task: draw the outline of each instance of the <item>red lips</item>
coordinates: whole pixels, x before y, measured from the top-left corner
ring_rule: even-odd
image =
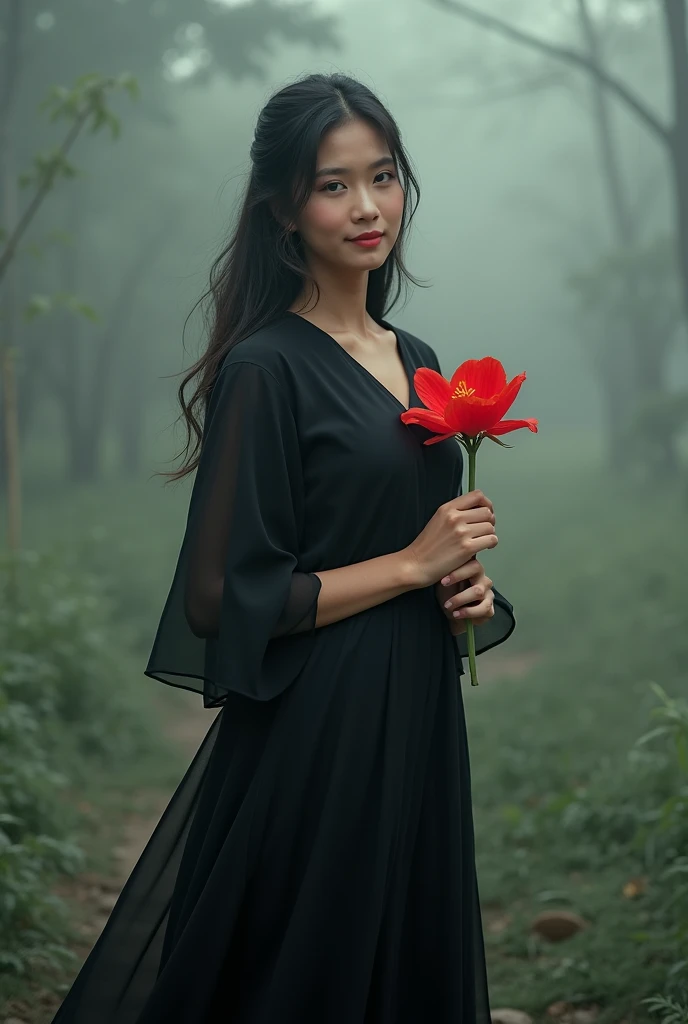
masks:
[[[381,237],[382,233],[381,231],[372,231],[363,233],[351,239],[352,241],[372,239],[376,238]]]

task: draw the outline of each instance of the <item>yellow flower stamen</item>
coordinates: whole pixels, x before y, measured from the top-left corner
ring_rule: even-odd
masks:
[[[466,382],[462,380],[455,389],[452,398],[464,397],[468,397],[475,392],[475,388],[467,388]]]

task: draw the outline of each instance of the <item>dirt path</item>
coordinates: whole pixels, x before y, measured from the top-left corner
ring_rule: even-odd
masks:
[[[197,695],[183,693],[183,699],[188,708],[164,715],[163,724],[165,734],[182,749],[189,762],[192,760],[201,742],[209,730],[216,713],[203,708]],[[122,843],[114,850],[118,863],[118,880],[125,881],[139,858],[172,794],[168,792],[160,792],[157,796],[153,809],[145,814],[131,816],[127,821],[122,834]]]
[[[115,849],[115,872],[109,876],[91,873],[83,873],[59,886],[59,896],[73,908],[75,918],[81,922],[79,929],[84,941],[73,948],[80,962],[84,961],[98,938],[114,906],[122,887],[139,858],[172,794],[173,788],[169,791],[155,791],[141,794],[146,812],[129,814],[121,827],[121,842]],[[168,737],[179,746],[190,762],[213,721],[214,713],[203,708],[197,695],[183,692],[181,696],[182,706],[175,705],[172,711],[161,703],[161,725]],[[13,1002],[0,1009],[0,1024],[46,1024],[51,1021],[61,1000],[49,991],[37,990],[31,995],[30,1002]]]

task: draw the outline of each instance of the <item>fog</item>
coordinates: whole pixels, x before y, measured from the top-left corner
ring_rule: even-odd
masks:
[[[258,113],[272,92],[307,72],[345,72],[369,85],[393,114],[419,179],[422,197],[410,231],[406,265],[428,288],[414,288],[385,318],[433,345],[447,377],[465,359],[491,355],[527,378],[510,415],[538,418],[539,433],[513,433],[508,452],[486,442],[478,455],[478,481],[498,508],[500,547],[487,558],[490,573],[515,606],[518,627],[507,645],[482,657],[480,691],[465,694],[473,758],[478,850],[494,999],[537,1017],[561,1003],[564,1024],[620,1020],[653,994],[672,996],[688,1015],[685,892],[672,901],[669,870],[685,871],[685,802],[688,456],[688,53],[685,0],[146,0],[4,0],[0,7],[0,373],[1,506],[0,723],[13,722],[0,759],[46,836],[83,845],[89,866],[97,855],[78,816],[50,819],[41,787],[15,766],[34,762],[16,713],[31,715],[45,760],[94,811],[93,833],[104,845],[104,802],[89,785],[116,793],[115,822],[128,822],[145,777],[166,800],[206,731],[209,718],[188,696],[143,679],[142,672],[175,563],[188,503],[188,486],[164,488],[156,472],[171,469],[185,441],[176,393],[182,372],[200,355],[206,339],[196,303],[207,287],[209,268],[231,233],[249,169],[249,150]],[[595,927],[555,948],[527,938],[529,920],[550,903],[578,911]],[[656,684],[672,703],[661,749],[646,757],[630,753],[661,703]],[[7,910],[8,948],[23,966],[33,961],[21,916]],[[66,867],[36,866],[34,913]],[[84,77],[129,75],[136,83],[105,84],[95,100]],[[7,998],[28,999],[16,964],[7,968]],[[646,907],[625,889],[632,877],[650,893]],[[23,799],[0,795],[0,813],[17,814]],[[60,924],[43,930],[68,946]],[[663,813],[669,823],[661,837],[651,830]]]

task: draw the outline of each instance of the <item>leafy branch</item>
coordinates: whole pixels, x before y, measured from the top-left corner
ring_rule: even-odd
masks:
[[[32,168],[20,176],[19,183],[24,188],[35,186],[35,192],[28,206],[7,238],[6,244],[0,253],[0,283],[6,274],[21,241],[57,178],[71,179],[77,176],[78,171],[67,157],[82,130],[89,129],[92,135],[107,127],[115,140],[120,134],[120,121],[106,104],[107,93],[124,88],[134,100],[138,97],[138,87],[135,79],[128,74],[108,78],[95,73],[78,77],[72,88],[54,86],[40,106],[40,111],[48,111],[51,123],[64,118],[72,122],[59,148],[35,155]]]

